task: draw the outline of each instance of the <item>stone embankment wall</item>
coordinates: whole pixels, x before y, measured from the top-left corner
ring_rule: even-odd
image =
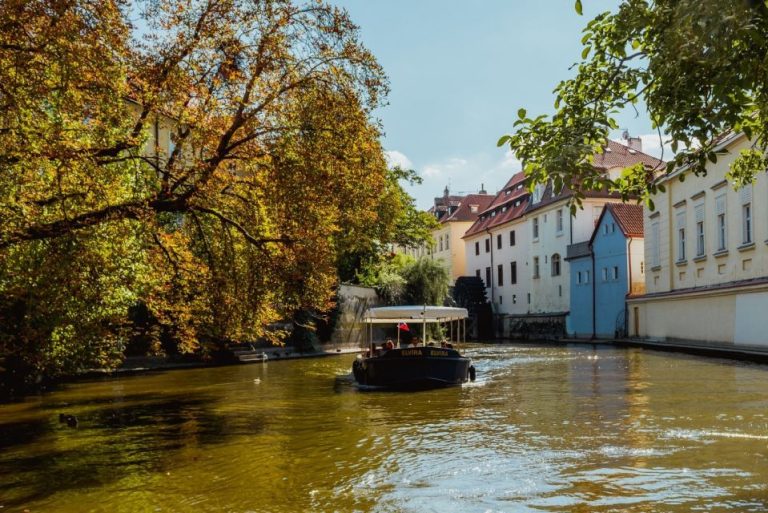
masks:
[[[329,346],[333,348],[361,347],[365,340],[365,326],[362,322],[363,315],[368,308],[380,306],[379,300],[375,290],[371,288],[345,284],[341,284],[338,295],[339,315]]]
[[[496,317],[496,335],[502,338],[508,338],[522,340],[545,340],[560,339],[566,337],[566,313],[561,314],[523,315],[501,315]]]

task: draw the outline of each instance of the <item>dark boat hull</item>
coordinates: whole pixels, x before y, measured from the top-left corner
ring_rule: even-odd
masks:
[[[428,347],[391,350],[379,356],[357,359],[353,366],[353,373],[357,382],[363,387],[405,390],[437,388],[459,385],[468,381],[470,377],[471,359],[461,356],[456,350]]]

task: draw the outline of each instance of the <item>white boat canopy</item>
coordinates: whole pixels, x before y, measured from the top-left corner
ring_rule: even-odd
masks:
[[[424,323],[438,323],[454,321],[468,318],[468,313],[467,309],[463,308],[439,306],[407,305],[409,306],[397,306],[370,308],[365,313],[363,317],[364,322],[370,324],[377,324],[407,322],[418,321]]]

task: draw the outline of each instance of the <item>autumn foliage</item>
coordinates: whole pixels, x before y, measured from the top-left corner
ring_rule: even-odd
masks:
[[[395,236],[409,202],[386,166],[373,113],[387,92],[386,78],[372,55],[359,42],[357,29],[345,12],[321,2],[208,0],[127,2],[94,0],[11,0],[0,3],[0,330],[0,367],[46,374],[115,364],[132,338],[139,336],[155,349],[194,350],[202,344],[269,336],[268,325],[301,309],[328,310],[337,280],[337,263],[349,255],[375,251]]]

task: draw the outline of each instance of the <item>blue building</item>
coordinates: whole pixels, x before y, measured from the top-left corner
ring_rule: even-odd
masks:
[[[568,331],[570,336],[580,338],[610,338],[626,336],[626,300],[629,295],[644,293],[644,259],[643,214],[642,207],[635,205],[608,203],[604,207],[589,241],[569,246],[566,259],[570,266],[570,309]]]

